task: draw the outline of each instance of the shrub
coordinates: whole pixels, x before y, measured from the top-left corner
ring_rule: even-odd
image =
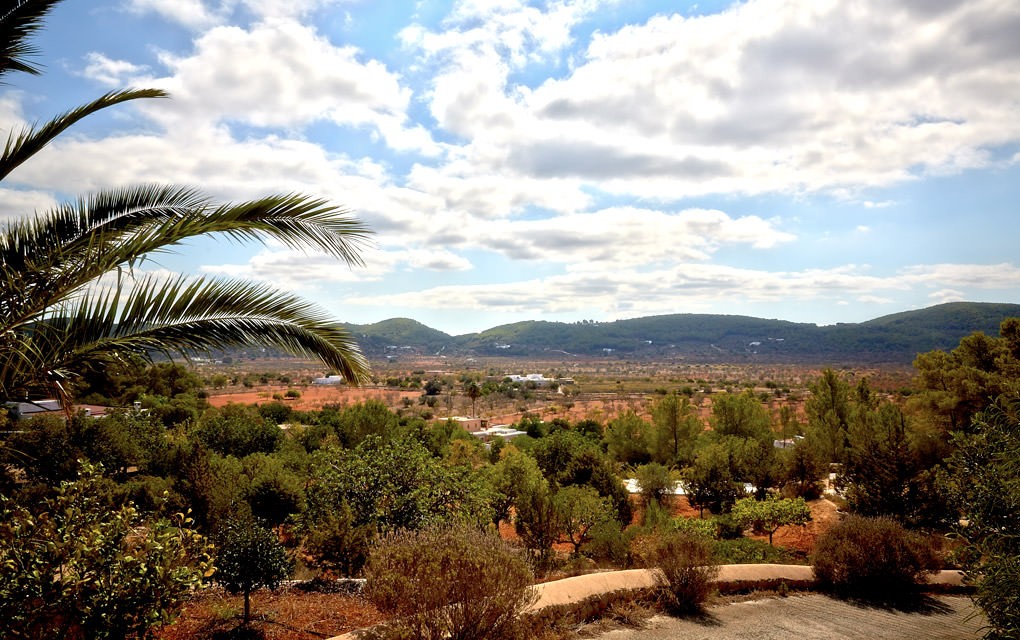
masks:
[[[721,564],[802,564],[804,560],[803,556],[799,556],[787,549],[773,546],[764,541],[748,538],[741,538],[737,539],[730,539],[716,540],[714,544],[715,559]]]
[[[366,572],[365,594],[380,610],[396,615],[398,619],[389,625],[389,636],[439,640],[444,637],[465,640],[493,638],[511,638],[519,633],[519,616],[536,598],[531,585],[533,577],[526,559],[498,537],[470,527],[458,526],[446,529],[429,529],[391,534],[380,540],[370,557]]]
[[[821,536],[816,543],[812,558],[815,578],[820,587],[845,595],[880,600],[893,600],[916,592],[916,586],[939,566],[939,560],[931,545],[918,535],[907,531],[893,519],[848,516]]]
[[[149,638],[153,628],[173,621],[191,590],[199,584],[210,569],[209,546],[183,514],[143,516],[130,504],[116,508],[101,498],[104,491],[101,469],[84,463],[77,481],[63,483],[55,496],[35,506],[40,511],[36,514],[0,495],[0,638]]]
[[[737,501],[734,505],[732,511],[732,518],[743,528],[751,528],[756,534],[767,534],[769,538],[769,545],[773,544],[773,535],[780,527],[790,525],[802,525],[811,520],[810,510],[803,498],[786,499],[773,496],[761,501],[750,498],[744,498]]]
[[[240,519],[229,522],[217,555],[214,579],[232,594],[242,594],[244,599],[243,621],[246,626],[250,620],[250,597],[253,592],[264,587],[273,590],[292,572],[294,564],[274,532],[248,520]]]
[[[685,614],[699,611],[712,590],[712,582],[718,574],[718,566],[715,564],[711,538],[687,531],[674,531],[665,534],[660,538],[654,552],[655,563],[658,568],[657,579],[658,594],[660,601],[666,610],[675,614]]]
[[[623,567],[627,562],[629,549],[619,522],[614,519],[611,519],[600,523],[592,528],[589,540],[582,548],[582,553],[595,561]]]

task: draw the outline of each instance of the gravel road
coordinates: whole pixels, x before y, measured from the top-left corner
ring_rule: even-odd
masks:
[[[969,598],[957,596],[934,596],[927,599],[923,610],[907,612],[880,608],[859,606],[817,594],[728,604],[710,607],[702,620],[676,619],[660,616],[653,617],[643,629],[614,630],[598,636],[598,640],[786,640],[793,638],[817,640],[898,640],[930,639],[939,640],[976,640],[982,636],[981,629],[984,620],[975,610]]]

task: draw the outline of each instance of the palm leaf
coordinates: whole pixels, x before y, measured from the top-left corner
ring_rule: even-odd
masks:
[[[13,70],[38,75],[39,69],[28,62],[27,58],[36,53],[36,49],[27,43],[28,37],[41,28],[43,19],[52,7],[61,0],[5,0],[0,9],[0,77]]]
[[[127,294],[122,287],[83,293],[46,312],[26,335],[32,350],[18,349],[24,358],[3,371],[2,389],[39,388],[76,377],[83,371],[136,355],[148,358],[157,353],[188,358],[194,354],[243,345],[273,347],[298,355],[317,358],[356,385],[367,377],[368,365],[349,333],[307,302],[295,296],[279,292],[265,284],[245,281],[178,277],[166,280],[150,276],[139,279]],[[31,380],[31,384],[18,384],[16,379]]]
[[[9,135],[0,158],[0,181],[6,176],[78,121],[101,110],[127,101],[144,98],[168,97],[165,91],[154,89],[138,89],[108,92],[96,100],[66,112],[52,119],[40,127],[29,126],[16,133],[12,131]]]
[[[109,273],[130,268],[149,254],[168,251],[195,236],[221,233],[234,240],[263,240],[270,236],[292,247],[324,251],[352,265],[360,263],[358,248],[371,233],[345,209],[322,200],[295,194],[270,196],[249,202],[215,207],[195,191],[176,187],[148,185],[128,189],[102,192],[58,208],[47,215],[8,223],[0,236],[0,255],[4,277],[0,279],[0,307],[7,321],[0,329],[12,329],[35,321],[38,313]]]

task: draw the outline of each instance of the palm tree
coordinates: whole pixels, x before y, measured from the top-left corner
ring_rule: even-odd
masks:
[[[477,415],[475,408],[477,399],[482,396],[482,388],[474,381],[470,381],[465,387],[465,392],[472,402],[472,417],[476,417]]]
[[[148,359],[160,353],[173,357],[241,345],[272,346],[300,356],[315,357],[356,385],[367,376],[368,366],[351,336],[338,324],[304,300],[260,283],[231,279],[179,276],[166,279],[135,272],[148,255],[171,251],[189,238],[218,233],[233,241],[277,239],[292,248],[323,251],[352,266],[361,263],[359,252],[370,232],[349,211],[319,199],[296,194],[270,196],[246,202],[218,205],[193,189],[153,184],[105,191],[83,197],[43,213],[0,224],[0,402],[54,393],[69,400],[70,382],[83,371],[138,356]],[[104,108],[135,99],[165,97],[163,91],[143,89],[112,92],[44,123],[10,133],[0,158],[0,181],[74,123]],[[26,59],[33,51],[27,41],[58,0],[14,0],[0,10],[0,83],[9,72],[39,73]]]

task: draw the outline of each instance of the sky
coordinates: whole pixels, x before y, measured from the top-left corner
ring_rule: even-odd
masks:
[[[56,8],[35,40],[42,76],[9,75],[0,87],[0,130],[17,131],[120,87],[160,87],[172,97],[126,103],[90,117],[9,176],[0,187],[0,219],[40,211],[90,191],[156,182],[193,186],[221,201],[241,201],[273,193],[305,192],[348,208],[374,232],[360,267],[274,245],[239,244],[206,237],[148,263],[149,270],[265,280],[310,299],[341,322],[366,324],[403,316],[456,336],[522,320],[603,321],[675,313],[737,314],[820,324],[855,322],[950,301],[1020,302],[1020,8],[1016,0],[749,0],[745,2],[626,0],[67,0]]]

